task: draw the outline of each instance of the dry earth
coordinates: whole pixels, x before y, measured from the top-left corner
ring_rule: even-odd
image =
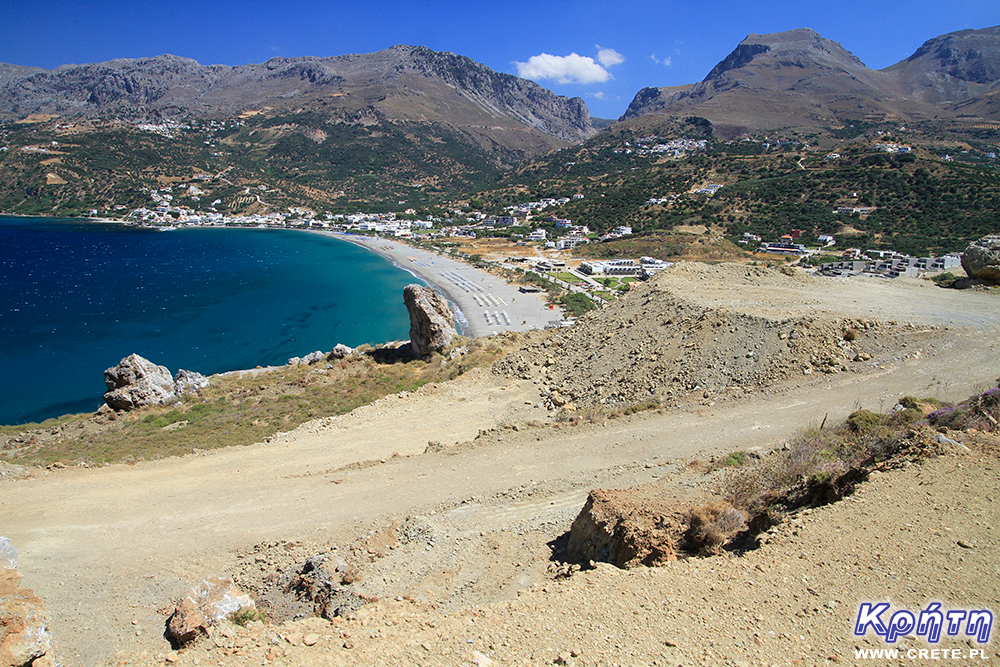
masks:
[[[682,560],[660,568],[619,571],[607,565],[575,573],[552,557],[592,488],[621,488],[652,482],[687,488],[706,483],[687,463],[739,449],[773,448],[804,425],[842,418],[855,408],[888,409],[905,393],[957,400],[994,385],[1000,374],[1000,302],[994,292],[948,291],[917,281],[822,280],[740,267],[691,265],[666,273],[619,305],[595,315],[577,329],[531,337],[510,377],[481,371],[404,396],[387,398],[344,417],[315,421],[265,444],[130,466],[41,472],[33,479],[0,481],[0,531],[18,547],[24,583],[47,601],[58,655],[65,665],[117,662],[149,664],[469,664],[818,664],[854,662],[854,647],[878,647],[875,639],[854,640],[850,631],[860,600],[886,600],[916,610],[930,601],[1000,610],[997,507],[1000,472],[994,441],[982,445],[962,433],[973,450],[882,473],[848,501],[802,513],[776,529],[766,545],[741,557]],[[204,576],[230,575],[253,592],[263,591],[274,574],[325,551],[361,568],[355,592],[381,600],[344,618],[299,620],[281,625],[224,626],[195,647],[176,654],[162,637],[166,609]],[[606,354],[651,378],[653,328],[670,318],[667,307],[727,333],[736,318],[747,318],[746,336],[700,335],[688,356],[700,362],[743,354],[788,355],[787,371],[745,386],[730,380],[716,388],[675,384],[667,408],[611,419],[601,393],[566,387],[569,362],[588,383],[607,373],[592,371]],[[549,407],[553,389],[571,394],[588,418],[561,422]],[[798,356],[786,335],[811,317],[809,355]],[[860,333],[835,368],[811,349],[843,351],[845,323]],[[598,350],[588,342],[602,331],[615,332]],[[672,350],[675,331],[670,324],[661,347]]]

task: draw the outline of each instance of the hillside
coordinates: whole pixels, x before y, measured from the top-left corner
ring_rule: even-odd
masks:
[[[830,126],[867,120],[890,118],[912,122],[968,116],[974,108],[981,120],[1000,120],[994,108],[980,104],[980,96],[989,94],[1000,81],[1000,26],[978,30],[965,30],[931,39],[906,60],[880,71],[872,70],[839,44],[805,28],[764,35],[750,34],[699,83],[684,89],[646,88],[639,92],[621,120],[648,114],[683,116],[694,115],[707,118],[728,138],[752,130]]]
[[[746,232],[774,242],[794,228],[802,231],[803,243],[816,244],[819,235],[835,236],[834,253],[849,247],[888,249],[915,254],[962,251],[971,240],[1000,231],[1000,163],[997,159],[1000,129],[974,128],[943,121],[904,125],[897,121],[865,122],[839,128],[758,132],[733,141],[716,135],[716,126],[702,118],[675,119],[651,114],[617,123],[586,142],[537,159],[502,177],[497,186],[475,195],[494,213],[518,203],[580,192],[584,198],[545,209],[543,216],[569,219],[601,234],[623,224],[633,227],[633,239],[577,247],[580,254],[605,257],[617,247],[628,257],[625,245],[642,246],[642,253],[666,259],[684,254],[663,233],[700,232],[707,243],[714,245],[724,238],[736,244]],[[560,230],[537,219],[517,231],[541,226],[558,236]]]
[[[886,412],[905,394],[954,401],[982,391],[998,378],[996,294],[944,291],[924,281],[824,280],[732,266],[680,265],[574,329],[516,336],[529,367],[510,377],[480,370],[403,395],[388,397],[346,415],[318,419],[256,445],[100,468],[62,467],[2,479],[4,533],[21,550],[20,571],[51,612],[54,643],[63,664],[218,664],[337,664],[361,661],[431,665],[474,661],[473,650],[498,663],[651,664],[666,655],[677,662],[793,659],[819,663],[834,655],[850,665],[853,646],[877,647],[877,638],[855,639],[849,634],[860,594],[902,605],[925,605],[928,594],[949,606],[992,605],[989,561],[995,549],[996,446],[987,433],[946,431],[973,450],[920,448],[914,459],[884,467],[848,501],[790,514],[745,555],[664,563],[663,567],[618,570],[604,564],[585,571],[562,557],[566,536],[592,489],[626,489],[639,485],[669,494],[711,493],[723,473],[705,474],[735,450],[759,454],[777,448],[807,425],[833,424],[860,407]],[[161,635],[174,602],[202,578],[227,574],[258,596],[320,553],[357,567],[337,591],[345,610],[338,616],[291,621],[272,596],[272,624],[224,627],[190,649],[173,652]],[[634,414],[600,400],[603,390],[586,382],[609,375],[604,368],[627,358],[626,371],[641,381],[658,351],[686,345],[691,363],[710,376],[724,365],[748,363],[747,350],[776,360],[815,348],[817,360],[839,339],[872,356],[844,362],[836,371],[741,379],[745,386],[679,388],[669,404]],[[548,409],[552,388],[563,387],[571,364],[598,403]],[[869,324],[848,342],[843,327]],[[780,339],[781,326],[802,332],[798,338]],[[604,346],[592,347],[595,331],[603,334]]]
[[[445,121],[473,132],[487,134],[488,125],[497,125],[501,133],[522,125],[568,142],[586,137],[592,132],[583,100],[559,97],[532,82],[495,71],[466,57],[402,44],[374,53],[322,58],[274,58],[265,63],[231,67],[219,65],[204,66],[192,60],[171,55],[142,59],[124,59],[85,65],[65,65],[51,71],[6,66],[0,69],[0,115],[17,118],[40,114],[71,118],[77,116],[162,120],[184,118],[227,118],[266,107],[282,111],[311,106],[325,107],[326,115],[352,120],[370,119]]]
[[[134,191],[193,179],[196,173],[225,174],[230,190],[209,187],[208,200],[225,199],[247,186],[263,185],[278,192],[259,208],[272,211],[294,204],[329,210],[339,197],[359,208],[404,202],[403,208],[418,206],[436,194],[483,185],[516,163],[591,136],[594,131],[584,102],[560,97],[530,81],[496,72],[467,58],[422,47],[398,46],[375,53],[323,58],[277,59],[241,67],[209,66],[174,56],[64,66],[51,71],[12,66],[0,66],[0,149],[0,209],[10,212],[79,215],[96,208],[107,216],[142,199]],[[239,211],[256,199],[250,197],[242,206],[226,201],[226,211]]]

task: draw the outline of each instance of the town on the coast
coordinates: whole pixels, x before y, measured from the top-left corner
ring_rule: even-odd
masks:
[[[651,257],[621,258],[600,260],[586,258],[586,253],[574,252],[579,246],[616,240],[633,235],[631,226],[619,225],[599,235],[584,224],[574,224],[571,220],[545,213],[545,209],[560,206],[584,198],[583,194],[527,201],[507,206],[502,216],[454,207],[447,210],[453,217],[418,216],[412,207],[402,212],[341,214],[321,213],[302,207],[290,207],[285,211],[232,216],[213,209],[222,202],[216,199],[206,211],[172,203],[176,197],[184,196],[197,202],[202,193],[194,184],[177,190],[170,186],[148,191],[153,205],[132,210],[125,218],[127,222],[168,231],[184,226],[207,226],[299,229],[390,238],[404,242],[420,241],[443,242],[452,239],[504,236],[531,253],[519,256],[509,256],[499,263],[504,267],[549,274],[559,287],[587,294],[601,304],[608,295],[595,293],[613,287],[627,291],[630,282],[649,278],[673,263]],[[838,249],[833,235],[819,235],[817,247],[810,247],[798,242],[803,232],[793,228],[776,242],[763,242],[759,236],[747,232],[738,243],[754,250],[762,260],[798,264],[825,276],[842,277],[865,275],[885,278],[918,277],[925,274],[945,272],[961,267],[961,252],[940,256],[914,257],[893,251],[852,248]],[[680,154],[701,148],[700,142],[680,141],[651,144],[640,140],[635,149],[643,154]],[[693,192],[711,197],[724,185],[709,183]],[[268,190],[266,186],[246,187],[243,194],[257,198]],[[471,254],[439,245],[435,248],[459,257]],[[869,210],[837,210],[838,213],[867,215]],[[658,205],[671,197],[649,199],[646,205]],[[910,147],[890,145],[890,149],[900,152]],[[477,263],[488,264],[492,260],[476,256]],[[529,229],[527,233],[513,232],[510,228]]]

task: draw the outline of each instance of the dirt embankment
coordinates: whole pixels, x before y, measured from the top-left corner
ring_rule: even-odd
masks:
[[[601,405],[619,409],[638,404],[672,405],[737,396],[815,374],[866,373],[909,356],[906,348],[945,335],[946,318],[912,318],[900,323],[891,317],[908,298],[935,300],[945,295],[923,292],[918,296],[884,281],[863,302],[856,299],[859,283],[845,285],[786,268],[787,273],[757,267],[734,265],[677,265],[601,311],[590,314],[575,328],[539,341],[495,363],[494,370],[502,375],[536,380],[543,387],[550,407],[573,410]]]

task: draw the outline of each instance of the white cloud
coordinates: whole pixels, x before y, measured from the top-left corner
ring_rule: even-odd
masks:
[[[600,100],[607,100],[608,96],[604,92],[600,91],[593,93],[587,93],[588,96],[593,97]]]
[[[598,62],[605,67],[609,67],[623,63],[625,60],[624,56],[613,49],[607,48],[603,48],[598,45],[595,47],[599,49],[597,58]]]
[[[662,60],[659,59],[654,52],[650,57],[654,63],[668,67],[672,67],[672,60],[669,56]]]
[[[515,62],[519,77],[531,79],[555,79],[559,84],[578,83],[583,84],[604,82],[611,78],[610,73],[590,57],[580,56],[574,52],[567,56],[557,56],[544,53],[529,58],[527,62]]]

